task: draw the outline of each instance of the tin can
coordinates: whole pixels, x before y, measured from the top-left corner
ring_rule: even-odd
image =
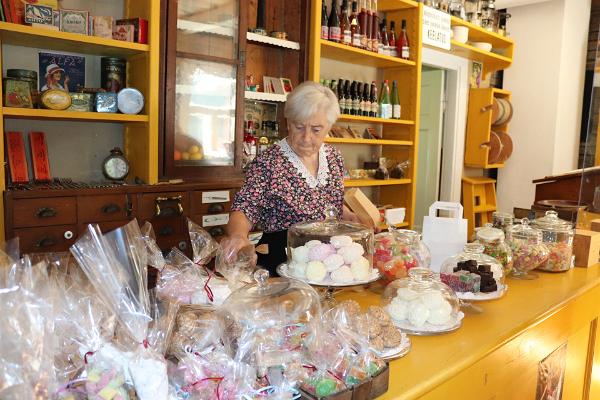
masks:
[[[93,95],[89,93],[70,93],[71,101],[71,105],[68,109],[68,111],[74,111],[87,112],[92,111],[93,99]]]
[[[110,92],[117,92],[126,87],[126,71],[127,63],[125,59],[110,57],[101,57],[101,82],[102,88]]]
[[[140,91],[134,88],[125,88],[118,93],[118,97],[117,101],[118,109],[124,114],[137,114],[141,112],[144,106],[144,97]]]
[[[71,98],[67,92],[61,90],[55,89],[51,89],[43,92],[41,98],[41,102],[44,107],[49,109],[56,110],[64,110],[70,107],[71,103]]]
[[[117,94],[112,92],[100,92],[96,94],[95,103],[95,112],[111,113],[115,113],[118,111],[117,100]]]
[[[8,69],[5,75],[9,78],[12,78],[23,81],[27,81],[30,85],[31,91],[38,91],[38,76],[36,71],[29,70],[23,69]]]

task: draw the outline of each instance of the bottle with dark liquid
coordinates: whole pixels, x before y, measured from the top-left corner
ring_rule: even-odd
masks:
[[[371,108],[371,104],[369,94],[369,84],[365,82],[363,86],[362,100],[363,106],[362,112],[362,116],[369,116],[370,114]]]
[[[388,34],[389,48],[390,56],[397,57],[398,55],[396,44],[395,22],[396,21],[390,21],[390,30]]]
[[[366,43],[366,50],[372,51],[376,51],[376,49],[373,49],[372,44],[373,46],[373,40],[372,23],[373,19],[372,17],[371,0],[366,0],[366,14],[367,12],[366,21],[366,32],[367,36]]]
[[[361,115],[360,110],[361,97],[362,95],[361,90],[361,86],[360,82],[356,82],[355,89],[355,94],[353,98],[353,113],[352,115],[360,116]]]
[[[395,80],[393,81],[391,97],[392,111],[392,118],[395,119],[401,119],[401,107],[399,99],[397,83]]]
[[[371,20],[372,18],[371,27],[371,36],[372,44],[371,42],[372,51],[377,52],[378,50],[378,40],[377,35],[379,24],[379,18],[377,12],[377,0],[372,0],[371,5]]]
[[[352,101],[351,103],[350,86],[350,82],[349,80],[345,80],[344,87],[344,96],[346,100],[344,104],[345,106],[343,113],[344,114],[349,115],[351,111]]]
[[[329,32],[329,40],[335,42],[339,43],[341,40],[341,35],[340,20],[337,9],[337,0],[332,0],[332,9],[330,13],[328,22]]]
[[[389,47],[389,43],[387,31],[386,26],[387,23],[385,17],[382,21],[381,26],[381,54],[388,55],[390,55]]]
[[[339,103],[340,111],[342,113],[344,113],[344,111],[346,99],[344,93],[343,82],[342,78],[338,80],[337,90],[337,94]]]
[[[361,41],[360,26],[358,12],[357,1],[352,1],[352,14],[350,18],[351,34],[351,38],[352,46],[357,47],[361,47]]]
[[[359,106],[357,114],[358,116],[362,116],[363,114],[365,104],[362,96],[363,90],[363,84],[362,82],[358,82],[357,87],[357,94]]]
[[[346,45],[351,45],[351,29],[350,22],[348,14],[348,4],[347,0],[343,0],[341,8],[341,18],[340,25],[342,38],[341,36],[341,42]]]
[[[328,22],[327,11],[327,7],[325,4],[325,0],[323,0],[322,8],[321,25],[321,39],[328,40],[329,38],[329,31]]]
[[[410,48],[408,38],[406,31],[406,20],[402,20],[401,30],[397,42],[397,46],[400,57],[408,60],[410,57]]]
[[[360,34],[361,44],[360,48],[366,49],[367,47],[368,36],[367,31],[368,31],[367,22],[367,15],[366,4],[367,0],[361,0],[361,8],[359,16]]]
[[[369,115],[371,117],[377,117],[378,113],[378,99],[376,82],[372,81],[371,85],[370,94],[369,98],[371,103],[371,109]]]
[[[350,87],[350,97],[349,114],[352,115],[356,115],[354,105],[356,101],[357,88],[356,81],[353,81]]]

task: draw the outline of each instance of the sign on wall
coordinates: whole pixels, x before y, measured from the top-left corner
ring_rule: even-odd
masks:
[[[423,27],[422,38],[423,44],[441,48],[449,51],[451,47],[451,30],[450,15],[446,13],[427,6],[425,6],[423,10]]]

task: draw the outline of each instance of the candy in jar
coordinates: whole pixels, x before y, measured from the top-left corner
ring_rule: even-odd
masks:
[[[375,249],[373,257],[375,267],[379,269],[385,280],[390,282],[396,279],[406,277],[409,270],[417,266],[417,259],[412,253],[410,247],[400,242],[395,234],[388,232],[384,232],[375,235]]]
[[[511,213],[501,212],[497,211],[492,214],[493,227],[495,228],[502,229],[505,235],[507,237],[514,223],[514,215]]]
[[[531,225],[538,229],[542,232],[542,240],[548,249],[550,253],[546,262],[541,265],[538,269],[546,271],[557,272],[569,270],[572,266],[572,251],[574,232],[572,224],[559,218],[556,211],[546,211],[545,216],[535,220]]]
[[[493,228],[491,224],[486,224],[486,226],[479,229],[476,234],[477,242],[481,243],[484,247],[484,254],[492,257],[501,263],[503,267],[505,275],[507,275],[512,271],[513,265],[513,260],[512,251],[509,245],[505,241],[505,237],[504,233],[501,229]]]
[[[521,219],[521,224],[514,225],[511,230],[509,239],[512,252],[513,252],[513,269],[512,276],[518,278],[535,278],[535,275],[528,273],[543,264],[548,260],[549,251],[542,241],[542,233],[537,229],[530,227],[528,218]]]

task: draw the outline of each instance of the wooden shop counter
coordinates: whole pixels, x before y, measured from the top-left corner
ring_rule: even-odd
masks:
[[[600,310],[600,265],[587,269],[576,268],[565,273],[540,273],[537,280],[508,280],[509,292],[500,300],[477,303],[484,312],[477,313],[469,308],[463,310],[466,315],[461,328],[453,333],[428,337],[411,336],[412,348],[408,356],[391,362],[389,391],[379,399],[483,399],[508,400],[536,399],[539,363],[566,343],[566,365],[562,399],[600,399],[600,340],[595,340]],[[353,298],[364,306],[379,304],[379,296],[369,291],[357,292],[348,291],[335,296],[339,300]]]

